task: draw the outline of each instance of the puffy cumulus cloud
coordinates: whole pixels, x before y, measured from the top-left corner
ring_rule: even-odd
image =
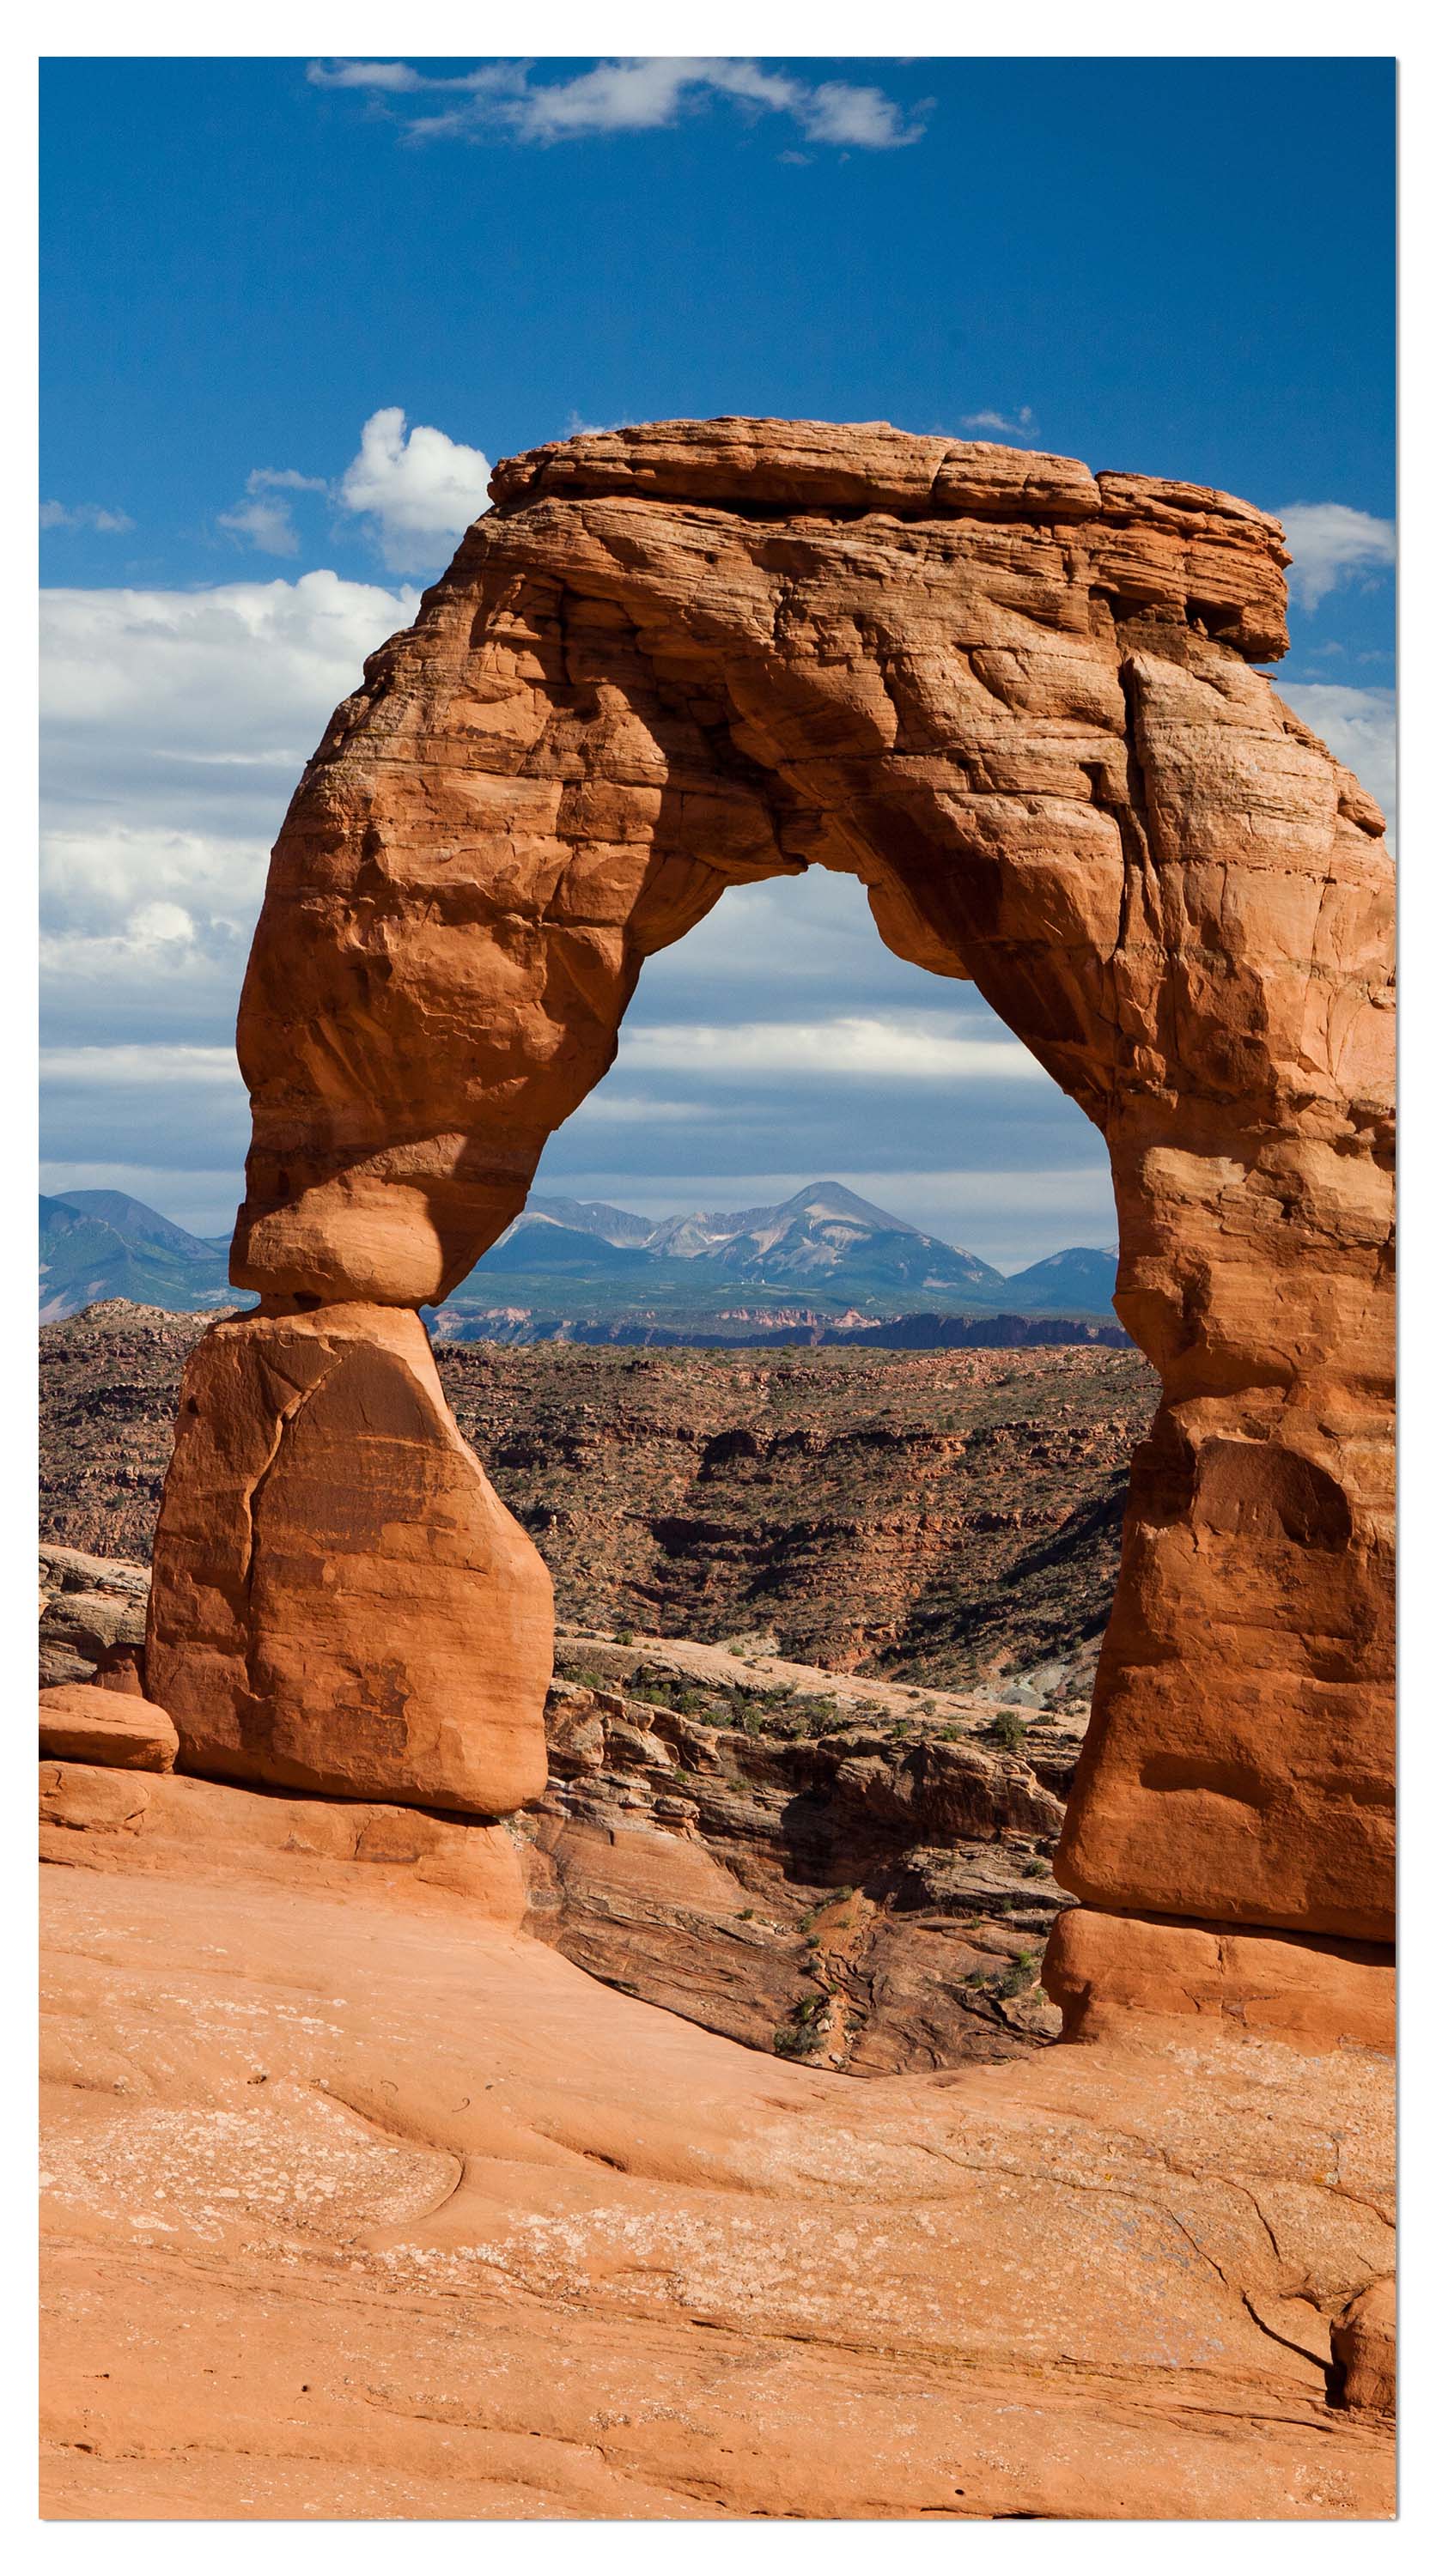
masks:
[[[1294,503],[1281,508],[1276,515],[1282,520],[1292,561],[1288,580],[1301,606],[1312,610],[1339,585],[1363,573],[1373,575],[1393,566],[1396,560],[1395,523],[1338,503]]]
[[[405,121],[414,140],[475,139],[503,134],[516,141],[546,144],[598,135],[649,131],[673,125],[683,113],[721,97],[753,113],[777,113],[792,119],[809,142],[841,148],[887,151],[919,140],[927,103],[908,114],[877,85],[832,81],[814,84],[756,62],[732,58],[657,57],[603,61],[569,78],[535,78],[531,66],[515,62],[487,63],[464,75],[431,76],[406,63],[344,61],[311,63],[307,78],[317,86],[364,92],[377,104],[424,95],[446,102]]]
[[[435,428],[417,424],[406,432],[405,411],[396,405],[378,410],[364,423],[359,451],[340,481],[337,494],[344,508],[369,520],[387,565],[400,573],[426,567],[488,507],[489,460],[478,450],[453,440]]]
[[[1366,787],[1394,826],[1397,790],[1397,722],[1396,693],[1389,689],[1362,689],[1334,683],[1278,684],[1280,695]]]
[[[134,526],[134,520],[123,512],[92,504],[65,505],[49,499],[39,505],[39,524],[42,531],[80,531],[105,534],[130,532]]]

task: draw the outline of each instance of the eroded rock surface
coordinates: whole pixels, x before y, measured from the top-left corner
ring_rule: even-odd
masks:
[[[147,1566],[96,1556],[42,1539],[39,1556],[40,1620],[40,1688],[97,1682],[116,1691],[139,1691],[150,1577]]]
[[[514,1928],[517,1860],[507,1829],[214,1784],[49,1766],[66,1813],[45,1835],[46,1984],[43,2049],[44,2511],[56,2519],[662,2519],[984,2517],[1331,2520],[1392,2510],[1392,2445],[1362,2301],[1391,2274],[1390,2061],[1362,2047],[1319,2056],[1217,2018],[1126,2019],[1120,2040],[1043,2051],[1021,2063],[865,2081],[756,2054],[601,1985]],[[143,1830],[80,1822],[88,1782],[149,1801]],[[453,1846],[473,1855],[463,1892],[443,1878]]]
[[[91,1683],[70,1682],[39,1691],[39,1748],[41,1756],[93,1765],[159,1772],[172,1771],[178,1749],[178,1734],[167,1712],[135,1693],[117,1693]]]
[[[276,850],[241,1007],[239,1043],[255,1124],[232,1276],[266,1299],[414,1305],[443,1295],[521,1206],[545,1138],[602,1076],[645,957],[680,936],[733,884],[820,862],[862,877],[883,938],[939,974],[969,976],[1106,1136],[1121,1222],[1118,1312],[1163,1377],[1163,1406],[1134,1464],[1121,1582],[1060,1866],[1068,1887],[1095,1905],[1378,1940],[1391,1933],[1390,1526],[1391,885],[1377,808],[1252,667],[1285,649],[1279,526],[1223,493],[886,429],[725,420],[588,436],[513,461],[411,630],[373,656],[305,774]]]
[[[537,1552],[498,1500],[451,1420],[420,1319],[403,1311],[348,1306],[286,1317],[246,1316],[215,1324],[193,1350],[183,1381],[175,1452],[156,1543],[146,1645],[147,1687],[175,1718],[186,1767],[216,1775],[496,1815],[539,1793],[546,1773],[542,1710],[552,1651],[552,1586]]]
[[[606,1981],[753,2046],[862,2074],[1002,2059],[1056,2037],[1061,2017],[1039,1985],[1047,1934],[1066,1903],[1050,1866],[1081,1739],[1081,1719],[850,1679],[692,1644],[562,1637],[548,1711],[550,1783],[542,1803],[516,1820],[529,1850],[530,1930]]]
[[[1072,1666],[1052,1667],[1052,1708],[990,1699],[833,1674],[760,1653],[658,1638],[621,1642],[564,1631],[546,1704],[547,1786],[514,1816],[527,1929],[606,1982],[753,2047],[863,2074],[1007,2057],[1055,2038],[1062,2018],[1039,1984],[1047,1935],[1064,1904],[1050,1868],[1087,1711],[1069,1692]],[[75,1684],[41,1695],[41,1754],[51,1757],[41,1806],[48,1828],[124,1831],[151,1849],[171,1810],[95,1777],[94,1765],[170,1768],[178,1745],[170,1719],[141,1700]],[[269,1818],[313,1857],[381,1859],[407,1878],[464,1886],[477,1830],[426,1811],[350,1800],[207,1811]],[[143,1619],[147,1569],[113,1561],[102,1571]]]

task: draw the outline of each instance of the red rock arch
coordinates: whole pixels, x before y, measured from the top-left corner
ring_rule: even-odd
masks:
[[[1058,1874],[1090,1907],[1366,1941],[1390,1938],[1390,875],[1377,808],[1253,668],[1286,647],[1279,527],[1225,494],[886,429],[732,420],[587,436],[514,460],[413,626],[372,658],[303,777],[277,846],[239,1014],[255,1129],[231,1275],[264,1298],[258,1319],[216,1328],[196,1354],[157,1546],[150,1675],[196,1766],[496,1812],[532,1790],[547,1653],[543,1574],[474,1471],[465,1485],[414,1308],[451,1290],[521,1206],[545,1139],[606,1071],[644,959],[691,928],[730,884],[822,863],[860,876],[888,945],[940,974],[968,977],[1105,1134],[1122,1234],[1117,1309],[1163,1377],[1163,1404],[1134,1465],[1119,1591]],[[387,1521],[353,1499],[377,1474],[395,1488]],[[448,1554],[439,1571],[418,1537],[437,1512]],[[332,1426],[297,1428],[322,1384]]]

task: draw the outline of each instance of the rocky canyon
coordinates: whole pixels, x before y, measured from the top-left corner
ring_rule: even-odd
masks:
[[[230,1275],[260,1303],[195,1338],[184,1367],[141,1646],[118,1635],[42,1717],[42,1811],[56,1959],[50,2141],[52,2509],[64,2514],[1369,2516],[1389,2509],[1391,1948],[1391,887],[1380,814],[1266,676],[1286,642],[1279,524],[1222,492],[877,426],[722,419],[586,434],[499,466],[488,512],[328,726],[277,842],[239,1015],[254,1132]],[[1116,1310],[1140,1352],[929,1354],[930,1371],[1065,1366],[1068,1412],[1031,1484],[1052,1521],[1095,1371],[1120,1372],[1140,1430],[1086,1733],[1066,1798],[955,1714],[907,1748],[795,1736],[761,1764],[671,1722],[641,1667],[554,1678],[553,1574],[498,1487],[507,1432],[483,1362],[441,1380],[421,1321],[521,1210],[545,1140],[603,1076],[643,966],[738,884],[815,865],[860,878],[881,939],[936,975],[970,979],[1104,1136],[1121,1224]],[[590,1791],[619,1769],[699,1917],[785,1923],[835,1801],[892,1854],[988,1846],[1029,1854],[1054,2031],[994,2019],[992,2050],[920,2037],[922,1972],[883,1966],[859,1885],[805,1910],[822,1964],[775,2054],[743,2020],[769,1993],[738,1975],[726,2027],[624,1992],[614,1927],[578,1933],[568,1892],[635,1834]],[[724,1460],[729,1511],[705,1518],[700,1470],[666,1522],[702,1626],[706,1559],[728,1622],[750,1488],[801,1428],[818,1524],[834,1423],[780,1425],[769,1395]],[[913,1625],[915,1531],[855,1574],[845,1666],[902,1673],[903,1623],[874,1612],[884,1575]],[[779,1573],[763,1653],[800,1640],[802,1584]],[[743,1801],[781,1815],[778,1862],[740,1850]],[[558,1550],[569,1585],[604,1536],[579,1520]],[[927,1454],[917,1521],[942,1515],[945,1460]],[[1010,1671],[1052,1660],[1039,1615]],[[983,1678],[980,1621],[953,1681]]]

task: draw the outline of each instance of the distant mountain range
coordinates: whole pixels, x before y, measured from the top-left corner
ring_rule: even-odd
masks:
[[[634,1338],[743,1340],[772,1332],[795,1338],[853,1332],[866,1339],[873,1325],[929,1326],[944,1317],[971,1317],[975,1329],[997,1317],[1098,1319],[1111,1331],[1116,1251],[1076,1248],[1058,1252],[1011,1276],[830,1182],[820,1182],[773,1206],[649,1219],[604,1203],[535,1196],[433,1320],[446,1339]],[[184,1312],[247,1303],[227,1282],[227,1239],[199,1239],[120,1191],[80,1191],[41,1201],[40,1319],[57,1320],[103,1298],[121,1297]]]
[[[76,1191],[62,1198],[40,1196],[39,1321],[58,1321],[102,1299],[119,1298],[178,1311],[200,1311],[252,1303],[228,1283],[228,1236],[219,1241],[198,1238],[123,1192]]]
[[[924,1233],[832,1182],[812,1185],[781,1204],[730,1213],[701,1212],[649,1221],[601,1204],[534,1198],[487,1255],[465,1291],[491,1276],[591,1269],[595,1276],[636,1282],[659,1265],[682,1264],[689,1293],[699,1284],[731,1289],[738,1282],[773,1289],[835,1291],[846,1299],[867,1293],[991,1299],[1007,1290],[1003,1275],[981,1259]]]

